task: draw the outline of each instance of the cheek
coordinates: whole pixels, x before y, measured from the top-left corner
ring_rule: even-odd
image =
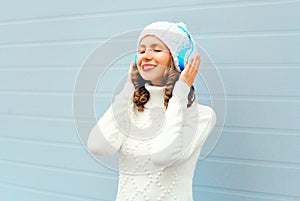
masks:
[[[140,67],[137,67],[139,74],[142,75],[142,71]],[[137,65],[139,66],[138,63]]]
[[[142,61],[141,57],[140,58],[138,55],[136,60],[137,66],[141,66]]]
[[[159,59],[159,63],[164,66],[167,67],[169,67],[170,61],[170,56],[161,56]]]

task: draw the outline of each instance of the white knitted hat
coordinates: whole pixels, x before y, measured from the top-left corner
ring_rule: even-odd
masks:
[[[181,22],[179,23],[173,23],[164,21],[160,21],[148,25],[143,29],[138,38],[138,45],[142,39],[147,35],[151,35],[155,36],[161,40],[169,49],[173,58],[175,67],[181,72],[188,61],[188,60],[197,54],[197,48],[194,40],[191,35],[187,30],[185,24]]]

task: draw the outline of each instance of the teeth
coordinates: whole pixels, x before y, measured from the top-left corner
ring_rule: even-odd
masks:
[[[152,69],[156,66],[144,66],[145,71],[146,70]]]

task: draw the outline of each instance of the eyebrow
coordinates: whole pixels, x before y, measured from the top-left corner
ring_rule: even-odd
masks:
[[[156,43],[158,44],[151,44],[150,48],[151,47],[158,47],[163,48],[163,45],[161,44]],[[140,45],[138,46],[140,47],[146,47],[146,45],[142,45],[144,44]]]

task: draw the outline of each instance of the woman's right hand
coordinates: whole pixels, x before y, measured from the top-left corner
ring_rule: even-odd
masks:
[[[134,69],[134,65],[133,61],[132,61],[129,68],[128,74],[131,74],[132,73]]]
[[[132,73],[134,70],[134,62],[132,61],[129,68],[128,73],[128,80],[132,82],[131,77],[132,79]]]

